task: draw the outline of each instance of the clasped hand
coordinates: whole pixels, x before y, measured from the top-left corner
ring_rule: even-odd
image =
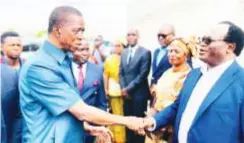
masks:
[[[146,118],[132,117],[127,117],[127,124],[126,126],[130,129],[134,131],[140,135],[145,135],[148,131],[148,129],[152,127],[154,123],[152,118],[148,117],[150,118]]]

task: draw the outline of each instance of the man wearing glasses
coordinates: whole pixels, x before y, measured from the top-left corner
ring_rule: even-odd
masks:
[[[171,67],[171,65],[168,60],[167,47],[174,38],[175,34],[175,31],[173,25],[171,25],[167,24],[160,28],[160,29],[157,36],[160,47],[155,50],[153,55],[152,70],[151,88],[151,92],[153,96],[155,94],[154,85],[157,84],[158,79],[159,79],[164,72],[169,68]]]
[[[173,104],[156,114],[154,117],[146,119],[142,127],[151,127],[152,131],[157,130],[169,124],[174,124],[174,134],[173,143],[243,143],[244,141],[244,71],[238,64],[235,59],[240,54],[244,44],[244,32],[236,25],[230,22],[221,22],[215,26],[203,37],[200,45],[199,58],[207,64],[207,68],[197,69],[192,70],[185,82],[184,86],[177,100]]]

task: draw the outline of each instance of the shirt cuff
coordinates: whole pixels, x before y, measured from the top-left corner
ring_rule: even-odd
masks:
[[[153,126],[147,129],[148,131],[153,132],[156,128],[156,120],[152,117],[149,119],[153,121]]]

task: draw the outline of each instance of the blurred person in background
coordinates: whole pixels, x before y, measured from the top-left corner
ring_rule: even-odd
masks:
[[[156,85],[158,80],[165,71],[171,67],[171,65],[168,60],[168,46],[174,38],[175,36],[175,31],[174,26],[169,24],[164,24],[160,29],[157,36],[160,47],[155,50],[153,54],[152,67],[152,71],[151,86],[150,91],[151,89],[151,94],[152,96],[155,95],[155,90],[154,86]]]
[[[112,114],[121,115],[123,116],[124,115],[123,108],[123,99],[121,95],[121,88],[119,82],[119,68],[121,55],[123,50],[125,46],[122,41],[118,40],[117,40],[113,43],[114,47],[114,53],[107,58],[104,64],[104,85],[106,93],[109,99],[109,104],[111,108]],[[114,142],[117,143],[124,143],[126,142],[125,131],[125,127],[121,126],[112,126],[110,127],[113,133],[114,137]]]
[[[92,56],[96,57],[95,58],[95,60],[98,64],[99,65],[103,66],[103,64],[106,59],[106,57],[110,55],[111,53],[111,49],[109,47],[105,46],[105,42],[102,35],[99,35],[95,38],[94,43],[94,48],[92,52]]]
[[[107,110],[108,106],[107,100],[104,89],[103,76],[103,69],[97,65],[92,63],[88,61],[89,55],[89,45],[88,41],[82,39],[81,44],[73,53],[74,57],[72,64],[72,70],[76,81],[77,87],[80,93],[80,96],[86,104],[99,108],[105,111]],[[94,142],[95,138],[88,134],[85,137],[85,142]],[[89,123],[85,122],[84,122],[85,126],[86,129],[88,125],[90,127]]]
[[[191,66],[193,68],[197,68],[206,66],[206,64],[202,61],[199,59],[199,49],[200,43],[198,42],[200,42],[198,38],[195,36],[191,36],[187,37],[184,37],[183,40],[187,45],[187,46],[190,50],[192,55],[190,57],[189,55],[188,62]]]
[[[20,112],[19,101],[18,79],[19,75],[18,71],[5,64],[1,64],[1,112],[1,116],[2,120],[1,125],[3,127],[1,131],[1,135],[2,143],[21,143],[22,135],[22,117]]]
[[[2,58],[2,63],[5,64],[9,65],[11,67],[19,70],[22,65],[23,65],[24,61],[20,56],[22,52],[23,48],[22,41],[20,35],[18,33],[11,31],[6,31],[8,32],[4,32],[1,36],[1,46],[3,55]]]
[[[122,52],[120,64],[119,74],[119,78],[121,89],[121,94],[124,99],[124,114],[127,116],[132,116],[143,117],[145,116],[144,112],[146,111],[147,105],[147,101],[150,97],[150,93],[148,81],[148,76],[150,71],[151,63],[151,52],[138,44],[139,34],[139,33],[137,29],[130,29],[127,33],[127,38],[128,48],[127,48]],[[126,139],[128,143],[143,143],[145,139],[145,137],[137,135],[137,134],[132,131],[128,129],[127,131],[126,129]]]
[[[187,62],[187,59],[192,55],[190,50],[183,39],[178,38],[178,39],[173,40],[169,46],[168,47],[168,59],[172,67],[165,71],[161,77],[160,77],[156,86],[156,93],[155,102],[149,113],[151,116],[167,107],[169,105],[173,103],[177,98],[179,93],[183,86],[184,81],[188,74],[191,70],[191,68]],[[163,143],[163,140],[169,141],[169,143],[171,142],[172,134],[172,129],[173,128],[169,127],[162,132],[162,131],[157,132],[155,136],[153,135],[152,134],[153,138],[151,141],[148,137],[145,143]]]

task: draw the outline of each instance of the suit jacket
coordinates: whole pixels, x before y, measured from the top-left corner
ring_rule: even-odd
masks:
[[[87,62],[86,76],[84,80],[84,85],[82,89],[80,91],[80,95],[83,100],[89,105],[90,105],[94,106],[103,110],[106,110],[108,105],[107,103],[107,99],[105,93],[105,91],[103,83],[103,69],[97,65],[89,62]]]
[[[3,64],[1,64],[1,100],[2,106],[1,104],[2,110],[2,121],[4,121],[2,124],[3,129],[2,131],[2,135],[5,134],[6,134],[7,139],[10,139],[13,134],[11,133],[13,133],[12,129],[14,124],[15,119],[20,118],[19,116],[20,112],[19,101],[18,80],[18,72],[7,65]]]
[[[144,48],[139,46],[134,55],[129,65],[127,64],[127,60],[129,55],[129,51],[130,50],[126,49],[122,52],[121,58],[121,62],[119,71],[120,83],[122,89],[126,89],[129,94],[132,98],[133,99],[143,100],[147,100],[149,96],[150,92],[149,91],[148,79],[148,75],[150,71],[151,57],[151,52],[148,50]]]
[[[166,70],[170,68],[172,65],[169,63],[168,58],[168,52],[166,52],[165,56],[161,59],[158,65],[157,64],[157,58],[160,51],[159,47],[158,49],[155,50],[153,55],[152,70],[152,75],[151,84],[156,84],[158,80]]]
[[[201,105],[193,121],[192,125],[189,130],[187,142],[190,143],[244,143],[244,71],[235,61],[224,73],[211,89]],[[157,114],[154,117],[156,121],[156,130],[168,124],[173,123],[174,125],[174,134],[173,143],[179,143],[178,138],[179,126],[183,113],[185,109],[190,96],[197,82],[201,76],[201,73],[199,69],[194,69],[188,76],[186,80],[183,88],[180,94],[178,99],[170,106],[161,111]]]

